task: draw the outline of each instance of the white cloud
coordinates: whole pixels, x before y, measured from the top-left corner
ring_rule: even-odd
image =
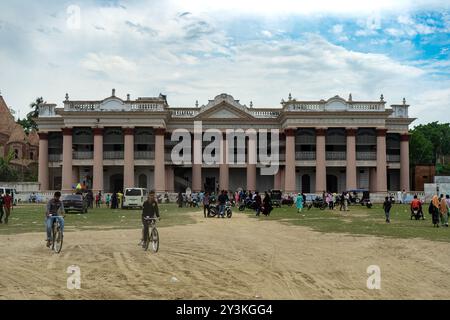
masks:
[[[108,55],[101,53],[89,53],[84,60],[81,61],[81,66],[86,69],[90,71],[106,73],[113,76],[136,71],[137,66],[134,62],[130,61],[123,57],[115,55]]]

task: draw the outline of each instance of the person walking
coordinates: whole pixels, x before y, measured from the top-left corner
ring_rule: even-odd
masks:
[[[110,194],[106,194],[105,199],[106,207],[109,208],[110,206],[111,196]]]
[[[262,203],[262,201],[261,196],[260,196],[258,191],[256,191],[254,196],[255,206],[256,216],[259,216],[261,211]]]
[[[448,211],[449,209],[446,198],[445,199],[443,193],[441,196],[440,206],[439,204],[440,216],[441,224],[444,228],[444,226],[448,227]]]
[[[266,191],[264,196],[263,203],[263,214],[267,216],[269,216],[273,208],[271,198],[267,191]]]
[[[114,192],[111,197],[111,209],[117,209],[118,207],[118,198],[116,192]]]
[[[392,207],[392,203],[389,198],[390,197],[385,197],[385,200],[383,204],[383,207],[385,214],[386,219],[386,223],[390,223],[390,211]]]
[[[346,212],[349,211],[348,207],[350,199],[350,196],[348,192],[346,192],[344,196],[344,208]]]
[[[179,192],[178,194],[177,201],[178,207],[181,208],[183,204],[183,197],[182,192]]]
[[[210,197],[208,192],[206,192],[203,197],[202,204],[203,202],[203,206],[204,218],[207,218],[209,216],[210,206]]]
[[[3,203],[5,214],[5,218],[4,223],[7,224],[8,224],[8,220],[11,213],[12,207],[12,198],[9,193],[9,191],[7,191],[5,196],[3,198]]]
[[[4,208],[4,198],[2,193],[0,193],[0,224],[4,223],[3,222]]]
[[[297,212],[300,213],[302,212],[304,199],[302,194],[298,193],[297,197],[296,198],[296,204]]]
[[[432,219],[433,227],[435,227],[439,228],[439,199],[437,195],[434,195],[430,204],[429,208],[429,212],[432,216]]]

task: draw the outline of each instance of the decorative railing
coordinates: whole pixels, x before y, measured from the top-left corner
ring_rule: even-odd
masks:
[[[131,105],[131,110],[134,111],[164,111],[164,107],[162,104],[156,103],[148,103],[136,102],[132,102]]]
[[[184,109],[186,110],[172,110],[171,113],[172,117],[186,117],[186,118],[198,116],[199,112],[198,110],[188,110]]]
[[[376,103],[364,103],[362,104],[350,104],[348,108],[349,111],[383,111],[386,109],[385,108],[384,104]]]
[[[359,160],[366,161],[375,160],[377,159],[377,155],[376,152],[357,152],[356,155],[356,159]]]
[[[280,115],[280,111],[265,111],[259,110],[257,111],[252,111],[250,112],[253,117],[260,118],[276,118]]]
[[[68,106],[69,110],[82,111],[94,111],[99,109],[100,108],[100,104],[99,103],[81,102],[69,102],[65,104]]]
[[[124,157],[124,152],[122,151],[104,151],[103,154],[103,158],[106,159],[123,159]]]
[[[346,160],[346,152],[336,151],[330,151],[326,152],[326,160]]]
[[[314,151],[305,151],[301,152],[295,152],[296,160],[316,160],[316,152]]]
[[[57,162],[62,161],[62,154],[49,154],[48,157],[48,161],[51,162]]]
[[[310,103],[303,103],[305,104],[299,103],[295,103],[288,105],[287,110],[288,111],[323,111],[325,110],[325,106],[324,104]]]
[[[154,151],[135,151],[134,154],[134,158],[137,159],[154,159],[155,153]]]
[[[387,154],[387,161],[390,162],[400,162],[400,155],[397,155]]]
[[[93,159],[93,152],[91,151],[86,151],[80,152],[81,151],[77,151],[73,152],[73,159],[81,159],[79,160],[88,159]]]

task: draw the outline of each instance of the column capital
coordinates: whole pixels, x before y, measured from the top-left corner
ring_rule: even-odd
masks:
[[[122,128],[123,134],[126,135],[134,135],[134,128]]]
[[[48,132],[38,132],[39,139],[42,140],[48,140]]]
[[[92,131],[93,131],[93,135],[103,135],[103,133],[104,129],[102,128],[93,128]]]
[[[154,128],[154,131],[155,135],[164,135],[166,131],[166,129],[164,128]]]
[[[357,134],[357,128],[346,128],[346,135],[349,136],[356,136]]]
[[[62,134],[65,135],[72,135],[73,129],[71,128],[62,128],[61,131],[62,129]]]
[[[326,128],[316,128],[316,136],[326,136],[327,130]]]
[[[377,137],[385,137],[387,133],[387,129],[382,128],[378,128],[376,129]]]
[[[296,129],[294,128],[287,128],[283,130],[285,131],[284,132],[285,136],[295,136]]]
[[[404,142],[409,142],[410,138],[410,134],[408,133],[402,133],[404,134],[400,134],[400,140]]]

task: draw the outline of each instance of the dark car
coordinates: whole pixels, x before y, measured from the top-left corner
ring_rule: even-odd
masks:
[[[88,212],[88,208],[87,199],[81,195],[77,194],[73,194],[75,195],[67,195],[63,197],[62,201],[64,206],[65,212],[66,214],[70,211],[76,211],[82,213],[86,213]]]

